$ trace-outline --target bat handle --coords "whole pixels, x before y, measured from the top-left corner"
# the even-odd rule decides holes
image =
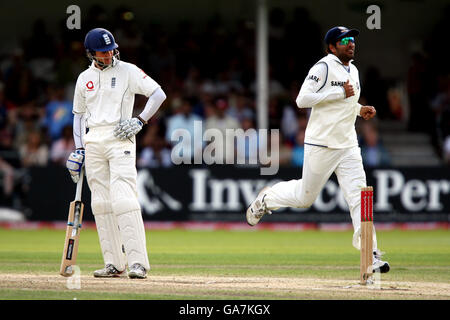
[[[82,167],[80,173],[80,177],[78,182],[77,183],[76,190],[75,201],[81,201],[81,198],[84,174],[84,167]]]

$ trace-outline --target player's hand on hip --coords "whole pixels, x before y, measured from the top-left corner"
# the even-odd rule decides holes
[[[74,183],[77,183],[80,177],[81,170],[84,165],[85,155],[85,150],[83,149],[78,149],[73,152],[70,155],[66,162],[66,167],[68,170]]]
[[[345,98],[351,97],[351,96],[355,95],[353,87],[350,83],[349,85],[349,80],[347,80],[346,84],[345,82],[343,86],[345,93]]]
[[[360,116],[366,120],[368,120],[372,118],[376,115],[376,109],[372,106],[362,106],[360,112]]]
[[[132,118],[120,122],[115,128],[114,131],[114,136],[120,139],[120,140],[124,140],[130,138],[134,136],[142,129],[143,125],[142,121],[141,121],[137,118]]]

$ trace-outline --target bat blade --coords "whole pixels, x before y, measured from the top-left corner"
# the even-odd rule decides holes
[[[67,277],[73,276],[73,266],[76,265],[76,260],[78,251],[79,239],[84,208],[84,204],[80,201],[72,201],[70,204],[66,231],[66,235],[62,258],[60,270],[60,275]]]

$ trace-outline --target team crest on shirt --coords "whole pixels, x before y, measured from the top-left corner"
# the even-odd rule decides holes
[[[86,83],[87,91],[93,91],[94,89],[94,85],[92,81],[89,81]]]
[[[116,84],[116,77],[112,77],[111,82],[111,88],[115,88]]]

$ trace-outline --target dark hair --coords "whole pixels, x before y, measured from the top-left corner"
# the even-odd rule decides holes
[[[333,53],[329,48],[330,45],[332,45],[336,47],[336,44],[337,42],[333,43],[326,44],[326,48],[325,50],[327,54],[331,54]]]

